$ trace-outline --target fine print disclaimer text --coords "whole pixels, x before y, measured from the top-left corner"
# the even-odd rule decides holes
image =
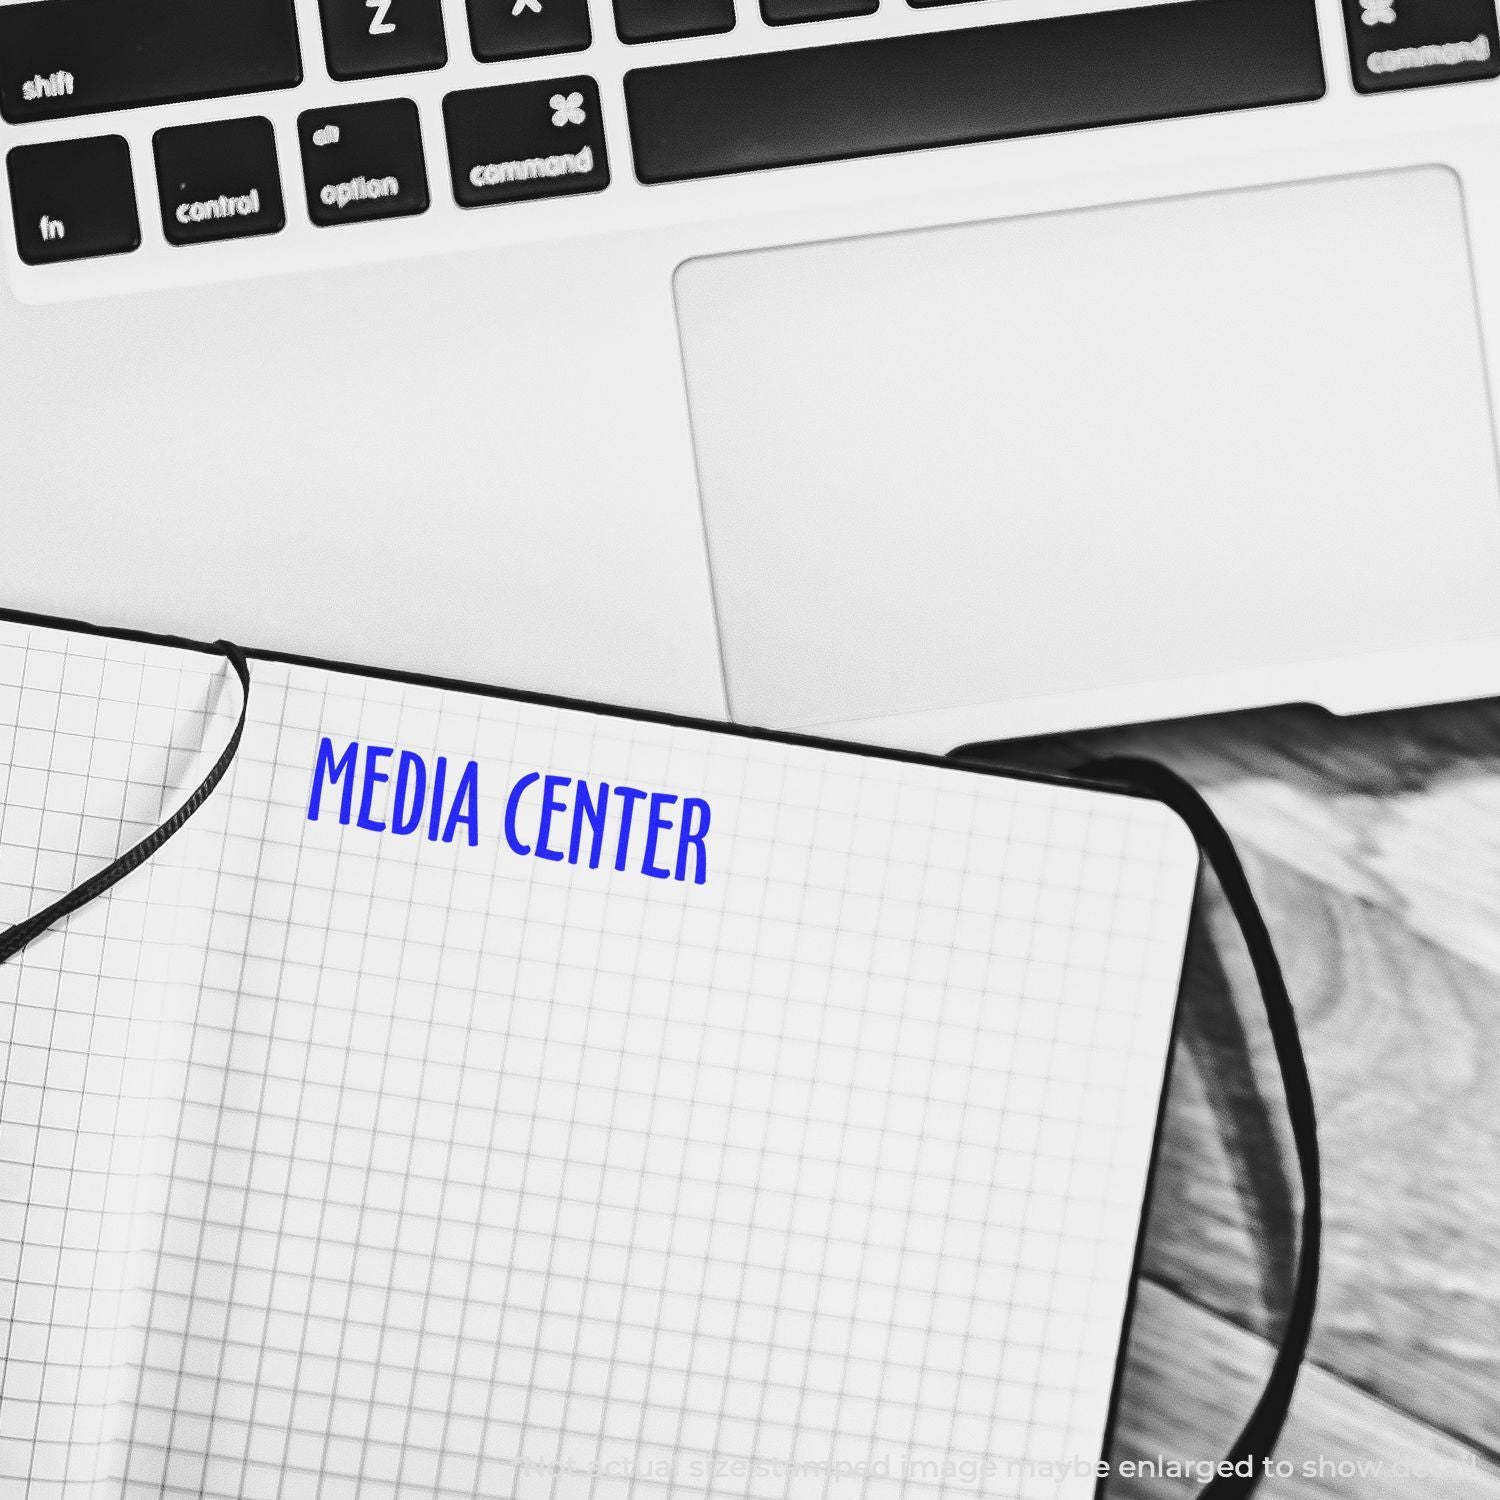
[[[1182,1479],[1205,1483],[1217,1477],[1261,1475],[1265,1479],[1398,1479],[1416,1483],[1443,1481],[1478,1469],[1477,1455],[1448,1458],[1428,1456],[1415,1460],[1339,1456],[1335,1454],[1257,1459],[1191,1458],[1161,1454],[1115,1460],[1080,1458],[1052,1460],[978,1455],[939,1457],[887,1453],[867,1460],[822,1461],[694,1453],[656,1454],[632,1458],[622,1456],[593,1462],[517,1456],[509,1461],[517,1478],[579,1476],[671,1486],[685,1482],[752,1480],[756,1478],[822,1480],[826,1490],[843,1483],[881,1483],[975,1486],[994,1479],[1056,1481],[1072,1478]]]

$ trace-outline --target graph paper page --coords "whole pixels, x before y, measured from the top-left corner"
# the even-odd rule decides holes
[[[24,1098],[5,1093],[4,1285],[30,1319],[0,1379],[0,1477],[29,1496],[404,1497],[916,1496],[1093,1494],[1138,1235],[1197,861],[1191,839],[1168,812],[1129,799],[255,661],[250,724],[232,776],[177,839],[101,903],[91,947],[56,931],[0,972],[13,1065],[31,1069]],[[183,674],[175,710],[212,735],[224,669],[212,656],[164,652]],[[84,1063],[57,1083],[38,1039],[66,1022]],[[70,635],[69,650],[161,652]],[[614,823],[579,813],[608,785]],[[638,818],[628,839],[618,827],[621,788]]]

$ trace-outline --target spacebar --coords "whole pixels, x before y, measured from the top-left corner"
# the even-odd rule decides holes
[[[625,88],[637,176],[651,183],[1316,99],[1325,91],[1314,0],[1178,0],[1167,4],[635,69],[626,75]]]

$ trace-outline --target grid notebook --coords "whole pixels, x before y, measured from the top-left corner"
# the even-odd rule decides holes
[[[841,1496],[1090,1496],[1111,1406],[1177,996],[1198,853],[1173,815],[1146,801],[911,762],[255,660],[246,738],[228,779],[156,858],[0,969],[0,1292],[4,1297],[0,1491],[30,1500],[159,1495],[271,1500]],[[20,920],[138,838],[194,786],[238,715],[239,686],[215,654],[21,625],[0,625],[0,926]]]

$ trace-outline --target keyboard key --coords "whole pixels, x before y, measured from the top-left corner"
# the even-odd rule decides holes
[[[458,204],[469,207],[600,190],[608,185],[609,174],[597,87],[592,78],[580,76],[450,93],[444,101],[453,189]]]
[[[784,25],[820,20],[854,17],[872,14],[878,9],[879,0],[761,0],[761,13],[769,25]],[[929,3],[929,0],[912,0],[912,3]]]
[[[1500,44],[1494,0],[1343,0],[1353,82],[1362,94],[1500,76]]]
[[[180,246],[274,233],[284,228],[285,216],[273,128],[264,117],[249,118],[161,129],[153,137],[163,228],[169,243]]]
[[[621,41],[633,44],[728,32],[736,22],[733,0],[614,0],[616,30]]]
[[[336,80],[347,80],[433,69],[445,66],[448,56],[440,0],[319,0],[328,73]]]
[[[1325,89],[1314,0],[1193,0],[1175,3],[636,69],[624,77],[627,106],[639,180],[651,183],[1314,99]]]
[[[418,109],[410,99],[397,99],[303,112],[298,123],[309,217],[320,226],[418,214],[429,208],[429,194]]]
[[[592,33],[586,0],[468,0],[467,6],[473,53],[479,61],[498,61],[584,50],[592,44]]]
[[[25,264],[36,265],[129,252],[141,243],[129,149],[123,136],[110,135],[15,147],[8,153],[7,164],[18,252]]]
[[[70,0],[39,0],[33,3],[0,6],[0,114],[12,124],[66,117],[107,110],[291,87],[302,82],[302,68],[292,0]]]

